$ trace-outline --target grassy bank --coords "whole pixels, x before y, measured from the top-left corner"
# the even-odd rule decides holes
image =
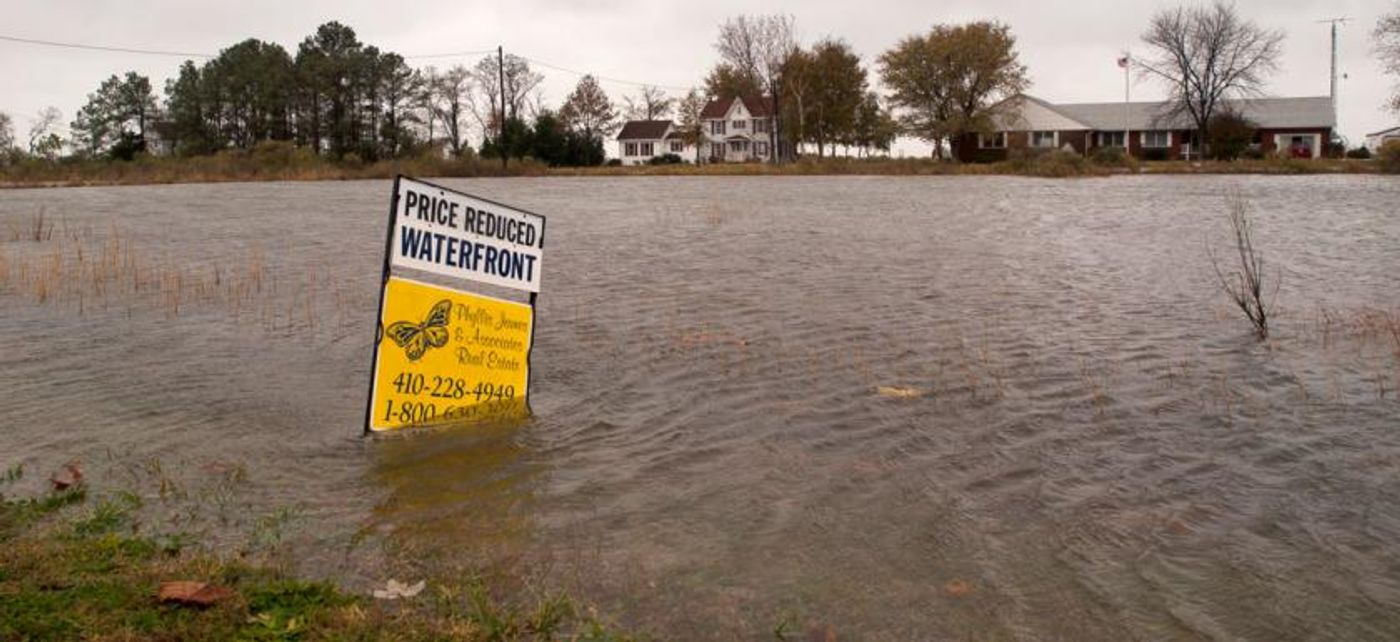
[[[370,163],[330,161],[289,147],[268,150],[188,158],[141,157],[133,161],[27,161],[0,168],[0,188],[60,186],[121,185],[243,181],[316,181],[390,178],[398,174],[428,177],[560,176],[786,176],[833,175],[917,176],[940,175],[1009,175],[1055,177],[1075,177],[1138,173],[1163,174],[1310,174],[1377,173],[1380,165],[1371,161],[1332,159],[1310,161],[1287,159],[1191,162],[1182,161],[1099,163],[1070,154],[1050,154],[1039,158],[983,164],[961,164],[922,158],[834,158],[822,159],[808,158],[782,165],[748,163],[695,165],[691,164],[549,168],[531,160],[513,161],[504,169],[497,160],[475,158],[447,159],[427,157]]]
[[[385,600],[349,593],[334,584],[297,578],[276,564],[214,555],[179,533],[143,534],[134,515],[143,501],[133,493],[115,493],[98,498],[81,485],[39,497],[20,499],[0,497],[0,640],[280,640],[624,640],[632,638],[612,632],[588,611],[564,596],[512,600],[475,578],[432,579],[423,592],[409,599]],[[195,581],[226,589],[221,599],[204,607],[158,599],[163,581]],[[19,475],[12,470],[5,480],[12,481]]]

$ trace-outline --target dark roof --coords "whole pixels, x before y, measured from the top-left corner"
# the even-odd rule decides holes
[[[729,111],[735,99],[734,97],[711,100],[703,109],[701,115],[701,119],[712,119],[723,118]],[[746,109],[752,116],[765,117],[771,115],[771,103],[766,97],[754,96],[746,96],[741,99]]]
[[[633,120],[625,123],[617,136],[617,140],[628,140],[645,139],[650,140],[661,139],[672,125],[671,121],[661,120]]]

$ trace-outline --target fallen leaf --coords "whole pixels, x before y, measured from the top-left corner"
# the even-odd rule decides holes
[[[235,591],[229,588],[196,581],[169,581],[161,583],[158,592],[158,599],[163,602],[192,606],[207,607],[236,595]]]
[[[955,579],[945,583],[945,593],[951,597],[962,597],[968,594],[972,591],[971,585],[965,581],[960,579]]]
[[[918,388],[901,386],[877,386],[876,391],[879,396],[891,398],[915,398],[923,396],[924,392]]]
[[[403,584],[394,579],[388,579],[385,589],[377,589],[372,592],[373,596],[378,599],[393,600],[403,598],[411,598],[422,592],[426,586],[426,582],[422,580],[412,585]]]
[[[64,465],[62,469],[51,475],[50,480],[55,491],[63,491],[82,483],[83,477],[80,462],[74,461]]]

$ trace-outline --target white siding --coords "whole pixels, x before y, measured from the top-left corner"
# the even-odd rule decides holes
[[[715,151],[715,145],[722,145],[724,149],[723,156],[719,158],[724,162],[746,162],[752,160],[766,160],[771,158],[770,132],[772,127],[770,122],[767,131],[755,133],[754,118],[745,106],[742,100],[734,100],[724,118],[707,119],[705,129],[705,141],[702,146],[704,160],[708,162],[719,156]],[[723,134],[714,134],[713,122],[721,122],[725,124]],[[732,144],[736,139],[740,140],[740,150],[733,149],[736,145]],[[759,146],[763,148],[764,154],[757,154]],[[743,123],[738,128],[735,123]]]

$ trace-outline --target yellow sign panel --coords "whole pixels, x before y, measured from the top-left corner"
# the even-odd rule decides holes
[[[375,431],[388,431],[412,426],[449,422],[522,411],[528,387],[533,310],[530,306],[394,277],[387,282],[383,303],[382,336],[377,346],[369,428]]]

